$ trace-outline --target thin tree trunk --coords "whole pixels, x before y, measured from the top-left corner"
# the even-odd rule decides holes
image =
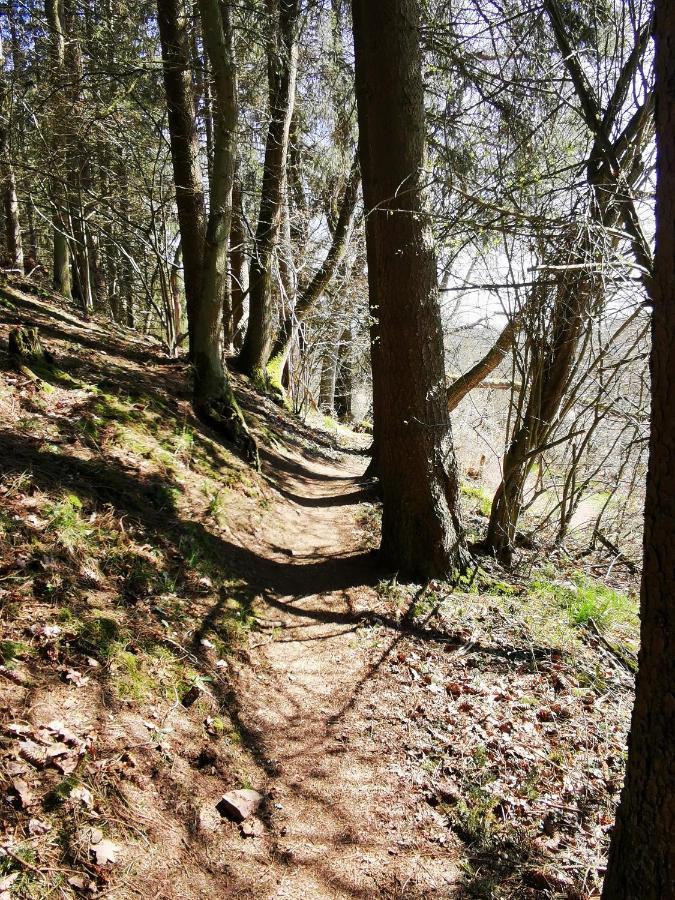
[[[201,296],[194,319],[194,406],[199,415],[220,430],[240,448],[249,462],[259,466],[257,448],[235,398],[222,360],[220,336],[222,326],[223,296],[228,276],[227,262],[232,212],[232,195],[235,171],[235,146],[238,111],[237,106],[237,85],[230,8],[223,0],[199,0],[204,39],[214,78],[214,143],[208,224],[206,234]]]
[[[5,61],[1,39],[0,42],[0,180],[5,217],[6,240],[7,252],[11,267],[23,273],[24,269],[22,234],[19,216],[19,205],[16,186],[16,180],[10,153],[10,129],[12,114],[12,100],[10,83],[5,70]]]
[[[194,354],[194,326],[196,311],[200,301],[202,277],[204,269],[204,245],[206,230],[206,216],[199,161],[199,142],[191,77],[189,45],[186,32],[187,26],[179,0],[157,0],[158,20],[162,50],[164,83],[166,92],[171,149],[176,195],[176,200],[182,247],[190,352],[192,358]]]
[[[280,387],[280,379],[298,324],[306,320],[329,285],[345,256],[349,247],[356,211],[361,175],[358,154],[356,154],[350,172],[330,247],[322,265],[303,291],[293,310],[284,318],[273,348],[269,365],[270,378],[276,387]]]
[[[673,688],[675,681],[675,412],[673,408],[672,378],[675,341],[675,94],[675,7],[670,0],[656,0],[656,123],[657,145],[656,246],[653,288],[652,343],[650,365],[652,398],[649,464],[646,489],[643,568],[641,599],[641,648],[625,781],[613,834],[602,896],[604,900],[663,900],[675,897],[675,703]]]
[[[260,207],[253,254],[250,265],[249,316],[247,331],[238,361],[239,368],[262,385],[267,385],[266,367],[269,359],[274,329],[274,315],[272,285],[273,258],[279,235],[291,121],[295,102],[295,85],[297,72],[299,0],[266,0],[273,19],[273,29],[268,52],[268,68],[270,107],[270,119],[265,152]]]
[[[339,341],[334,406],[336,415],[340,421],[351,421],[352,415],[353,373],[352,368],[353,361],[352,356],[352,329],[348,325],[343,331]]]
[[[233,191],[232,209],[232,219],[230,231],[230,272],[231,284],[230,293],[232,312],[232,330],[234,349],[240,351],[243,338],[241,326],[244,311],[244,297],[248,290],[249,283],[248,262],[245,251],[246,243],[246,233],[243,215],[242,200],[242,186],[240,180],[235,180]]]
[[[458,502],[459,484],[447,404],[435,251],[422,191],[424,148],[424,110],[419,39],[419,9],[416,0],[390,0],[386,14],[371,0],[356,0],[352,3],[356,69],[356,86],[367,241],[370,310],[377,323],[378,349],[373,355],[374,408],[378,449],[377,456],[383,504],[381,553],[388,563],[409,574],[425,578],[450,575],[466,565]]]

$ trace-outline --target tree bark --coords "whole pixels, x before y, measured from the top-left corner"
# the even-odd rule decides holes
[[[335,392],[334,403],[335,413],[340,421],[351,421],[352,415],[353,374],[352,367],[353,362],[352,355],[352,329],[348,325],[343,331],[339,341]]]
[[[24,268],[24,260],[16,181],[10,150],[10,128],[12,113],[12,104],[11,87],[5,68],[5,61],[1,41],[0,43],[0,182],[2,186],[2,196],[4,208],[7,251],[11,267],[17,269],[23,274]]]
[[[198,414],[225,434],[241,450],[248,461],[259,466],[257,448],[234,396],[222,359],[220,336],[222,327],[223,299],[228,276],[227,262],[232,212],[232,197],[235,169],[235,147],[238,111],[237,106],[237,84],[230,7],[224,0],[199,0],[205,44],[214,78],[213,119],[214,142],[208,224],[206,234],[201,295],[194,317],[194,405]]]
[[[61,82],[65,67],[65,32],[63,0],[45,0],[45,11],[49,29],[50,45],[50,59],[54,84],[54,96],[51,120],[51,141],[52,163],[54,171],[50,186],[51,201],[53,208],[52,218],[53,224],[53,288],[67,298],[71,300],[70,251],[67,233],[69,229],[69,222],[65,184],[65,177],[67,158],[63,139],[59,139],[59,126],[64,107],[62,95],[63,89]]]
[[[186,19],[182,16],[179,0],[157,0],[158,20],[162,50],[164,85],[167,99],[169,129],[178,216],[182,247],[190,352],[191,359],[194,352],[194,327],[196,310],[200,300],[204,262],[203,258],[206,229],[206,215],[199,160],[199,146],[195,107],[190,70],[190,58]]]
[[[249,316],[247,331],[238,361],[239,368],[262,385],[267,383],[266,365],[269,359],[274,327],[274,315],[272,285],[273,256],[278,240],[286,173],[290,128],[295,99],[295,85],[297,72],[299,0],[267,0],[273,22],[268,54],[268,68],[270,115],[263,172],[260,207],[252,258],[250,263]]]
[[[238,352],[241,348],[243,338],[241,325],[244,313],[244,298],[248,291],[249,281],[248,261],[246,255],[246,234],[242,203],[242,186],[240,180],[236,180],[233,189],[232,212],[232,220],[230,230],[230,272],[231,284],[230,293],[232,312],[232,319],[231,323],[234,349]]]
[[[353,16],[360,157],[366,218],[370,310],[377,323],[376,338],[379,346],[373,356],[373,384],[378,466],[383,503],[381,554],[385,560],[407,574],[421,578],[450,576],[466,564],[458,502],[459,484],[447,404],[435,251],[422,191],[422,169],[424,158],[424,111],[419,38],[419,10],[417,0],[389,0],[375,5],[371,0],[353,0]]]
[[[675,897],[675,693],[675,413],[673,409],[672,374],[675,364],[675,97],[675,7],[670,0],[656,0],[656,125],[657,147],[656,246],[653,286],[652,344],[650,363],[652,400],[649,463],[646,488],[643,571],[641,597],[641,648],[625,781],[612,838],[602,900],[660,900]]]

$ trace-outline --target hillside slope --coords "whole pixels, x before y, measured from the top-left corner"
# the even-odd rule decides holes
[[[485,572],[454,591],[444,584],[402,587],[391,573],[379,572],[372,552],[378,513],[361,478],[366,457],[336,448],[334,435],[306,427],[239,383],[238,394],[262,446],[263,473],[255,474],[193,418],[183,363],[167,359],[153,343],[103,322],[84,322],[56,301],[5,285],[0,300],[0,531],[2,832],[0,836],[0,897],[311,898],[366,897],[592,897],[597,892],[607,833],[619,787],[633,678],[603,642],[569,623],[556,584],[504,580]],[[18,371],[5,350],[11,328],[35,325],[54,362]],[[240,826],[219,812],[221,795],[239,789],[259,791],[262,805]]]

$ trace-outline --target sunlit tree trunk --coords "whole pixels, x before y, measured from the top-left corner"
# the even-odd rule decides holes
[[[205,44],[214,78],[213,117],[214,146],[210,186],[209,214],[205,241],[204,262],[200,299],[194,317],[194,403],[196,411],[205,419],[220,430],[239,447],[250,462],[258,464],[257,449],[233,393],[222,359],[220,336],[222,328],[223,298],[228,277],[227,266],[236,153],[237,103],[237,87],[230,7],[224,0],[199,0]]]
[[[352,355],[352,329],[348,325],[343,331],[339,341],[335,391],[334,404],[335,412],[339,420],[349,422],[352,418],[352,394],[353,390]]]
[[[235,180],[233,191],[232,210],[232,220],[230,230],[230,275],[231,281],[230,294],[232,313],[232,319],[231,324],[234,349],[240,351],[243,340],[243,336],[241,326],[244,313],[244,299],[249,287],[249,279],[248,260],[246,254],[246,234],[242,204],[242,188],[240,180]]]
[[[21,226],[19,216],[19,205],[16,186],[16,180],[10,150],[10,128],[12,113],[12,95],[10,83],[5,67],[5,58],[0,37],[0,182],[4,209],[7,253],[11,267],[23,273],[24,263]]]
[[[373,356],[374,412],[378,447],[377,457],[383,506],[381,554],[399,570],[418,577],[446,576],[464,567],[465,559],[458,502],[459,484],[447,404],[435,249],[422,192],[425,124],[419,38],[419,10],[417,0],[391,0],[376,4],[369,0],[353,0],[353,16],[361,164],[367,231],[369,294],[371,315],[377,319],[376,339],[379,346]]]
[[[64,89],[62,82],[65,66],[65,48],[63,0],[45,0],[45,12],[49,29],[50,55],[54,93],[51,114],[51,136],[50,143],[53,170],[50,187],[51,201],[53,208],[52,218],[53,224],[53,288],[70,300],[71,292],[70,249],[67,235],[69,230],[69,220],[65,187],[67,160],[64,136],[65,124],[62,120],[64,107],[62,94]]]

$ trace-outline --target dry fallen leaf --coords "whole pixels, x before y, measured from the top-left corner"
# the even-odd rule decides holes
[[[90,681],[89,676],[86,676],[79,672],[75,670],[71,670],[66,673],[66,680],[71,682],[78,687],[82,687]]]
[[[17,777],[12,780],[12,789],[18,798],[21,806],[25,809],[34,803],[34,797],[30,788],[26,781]]]
[[[109,863],[114,864],[117,860],[117,855],[120,849],[119,846],[109,839],[105,838],[91,847],[96,859],[96,863],[101,867]]]
[[[85,786],[80,786],[73,789],[70,795],[72,799],[79,800],[81,801],[83,805],[90,809],[93,809],[93,798],[91,793]]]
[[[36,818],[32,818],[29,820],[28,827],[29,833],[33,836],[39,836],[37,835],[45,834],[51,830],[51,825],[48,823]]]
[[[19,872],[14,872],[0,879],[0,900],[3,896],[10,897],[9,890],[13,884],[19,877]]]

